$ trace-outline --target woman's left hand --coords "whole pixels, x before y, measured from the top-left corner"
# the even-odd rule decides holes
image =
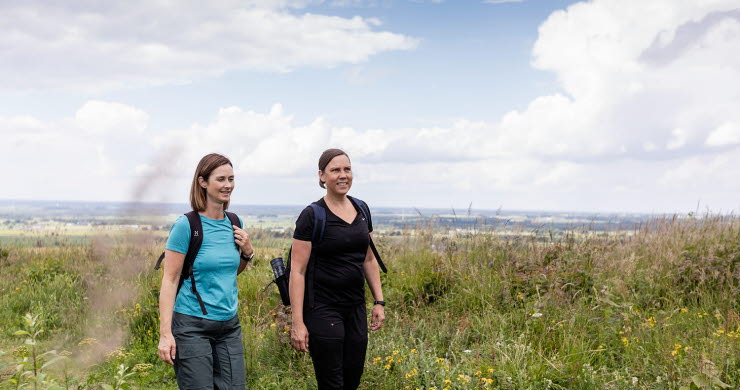
[[[234,230],[234,236],[236,245],[240,248],[242,254],[246,256],[250,256],[254,251],[254,250],[250,241],[248,233],[236,225],[232,225]]]
[[[377,330],[381,328],[385,317],[384,311],[384,307],[377,304],[373,306],[371,316],[371,323],[370,330],[373,331]]]

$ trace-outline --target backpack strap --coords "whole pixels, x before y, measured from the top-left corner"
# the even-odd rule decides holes
[[[314,216],[313,233],[311,243],[312,241],[312,251],[321,241],[323,239],[326,222],[326,209],[320,206],[316,202],[309,204],[313,211]],[[308,307],[314,307],[314,296],[313,292],[315,268],[316,259],[310,256],[309,259],[306,279],[307,277],[306,285],[312,287],[306,289],[305,295],[304,299],[308,302]]]
[[[177,291],[178,292],[186,280],[190,277],[192,283],[191,290],[196,297],[201,310],[204,316],[208,314],[202,298],[198,292],[196,286],[193,273],[193,265],[203,241],[203,235],[202,224],[199,213],[195,211],[191,211],[185,214],[188,219],[191,235],[187,252],[183,264],[178,284]],[[225,212],[232,225],[242,227],[241,221],[235,213]],[[158,259],[154,268],[155,270],[159,269],[165,256],[165,252],[163,252]]]
[[[312,241],[312,245],[318,245],[323,238],[325,228],[326,220],[326,211],[324,207],[319,206],[317,202],[314,202],[310,204],[314,214],[314,220]]]
[[[369,209],[366,203],[359,199],[352,197],[348,195],[348,197],[359,211],[360,211],[367,222],[370,223],[369,213]],[[371,236],[369,236],[369,244],[374,256],[378,262],[379,266],[384,273],[387,273],[387,269],[382,260],[379,254],[373,241]]]
[[[189,221],[191,234],[188,250],[186,254],[181,273],[177,291],[179,291],[186,279],[190,278],[192,285],[191,290],[196,297],[199,305],[204,316],[208,314],[204,303],[200,295],[197,290],[193,272],[193,266],[195,259],[202,244],[203,238],[202,224],[199,213],[195,211],[192,211],[185,214]]]
[[[238,226],[239,228],[243,228],[241,221],[236,214],[231,212],[225,211],[226,216],[227,216],[230,221],[232,226]]]

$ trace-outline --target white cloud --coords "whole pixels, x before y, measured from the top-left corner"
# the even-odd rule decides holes
[[[669,0],[645,2],[636,1],[599,0],[571,5],[567,10],[554,12],[539,28],[539,37],[533,49],[533,65],[539,69],[556,72],[564,93],[536,98],[525,111],[508,113],[500,123],[501,137],[498,144],[505,150],[567,160],[582,158],[610,159],[621,158],[656,159],[701,153],[708,133],[724,123],[740,121],[738,90],[740,86],[740,57],[733,54],[740,51],[740,8],[736,1],[678,2]]]
[[[143,1],[90,3],[79,0],[59,3],[38,1],[0,3],[0,23],[5,31],[0,38],[0,51],[5,53],[0,68],[0,85],[7,89],[27,90],[59,87],[92,91],[173,83],[181,83],[220,75],[229,70],[253,70],[283,72],[304,66],[329,67],[344,63],[361,63],[380,51],[413,49],[418,42],[410,37],[376,29],[380,23],[377,19],[346,18],[308,13],[299,14],[295,10],[321,1],[259,1],[241,2],[230,0],[199,2],[194,1],[160,2]]]
[[[740,181],[736,180],[740,172],[740,166],[736,163],[740,157],[740,151],[736,149],[714,155],[693,157],[683,160],[663,173],[658,180],[660,185],[678,191],[691,191],[696,188],[703,189],[708,196],[714,193],[737,193],[740,189]]]
[[[144,111],[122,104],[94,100],[86,102],[75,114],[75,120],[79,127],[91,133],[116,133],[118,134],[132,132],[140,134],[144,132],[147,126],[149,117]]]
[[[737,1],[676,2],[671,0],[638,1],[596,0],[553,13],[542,25],[533,52],[533,66],[556,73],[562,91],[533,99],[526,107],[506,113],[497,123],[462,119],[423,128],[365,129],[331,123],[331,118],[318,117],[300,124],[277,103],[266,113],[233,106],[220,109],[211,121],[165,132],[148,129],[148,114],[136,108],[109,102],[90,101],[69,117],[48,123],[31,117],[0,118],[3,141],[0,152],[9,162],[40,153],[48,161],[65,162],[45,167],[43,185],[56,186],[56,191],[79,195],[79,189],[64,190],[65,173],[73,166],[88,174],[106,172],[89,191],[97,197],[110,200],[111,193],[127,194],[134,181],[137,194],[168,194],[175,199],[186,191],[194,165],[202,155],[215,151],[226,154],[234,162],[243,192],[241,203],[302,203],[295,196],[315,186],[316,160],[325,147],[346,148],[357,168],[357,190],[365,197],[387,205],[432,205],[472,200],[477,206],[526,208],[533,203],[543,208],[665,210],[692,207],[699,198],[709,204],[736,206],[740,132],[740,96],[740,13]],[[301,7],[308,3],[284,3],[268,8],[246,8],[240,13],[292,21],[314,17],[286,14],[283,7]],[[211,26],[204,22],[185,34],[185,42],[202,33],[205,42],[234,26],[230,24]],[[375,37],[368,20],[328,18],[339,24],[356,24],[359,32]],[[148,181],[162,177],[163,171],[179,184],[153,185]],[[220,63],[223,58],[194,51],[192,57]],[[166,56],[171,47],[190,47],[186,44],[146,48]],[[143,28],[145,36],[152,36],[152,29]],[[74,181],[76,186],[85,188],[85,182]]]
[[[740,144],[740,123],[728,123],[723,124],[713,131],[706,140],[706,145],[713,146],[724,146]]]
[[[0,154],[5,162],[26,161],[21,169],[11,170],[7,180],[20,183],[30,173],[36,181],[35,186],[5,186],[0,198],[185,201],[194,165],[206,153],[218,152],[229,156],[235,165],[239,190],[235,194],[236,203],[296,204],[319,197],[321,191],[315,183],[318,156],[327,147],[341,147],[349,153],[355,167],[356,184],[353,192],[377,204],[404,206],[435,206],[473,202],[478,207],[495,208],[502,204],[507,208],[600,209],[667,210],[691,207],[700,199],[711,204],[734,205],[730,192],[736,187],[738,171],[734,164],[740,157],[740,149],[724,149],[721,155],[692,157],[665,162],[630,159],[614,159],[610,161],[571,161],[546,155],[506,153],[498,149],[497,136],[502,131],[493,124],[460,120],[441,127],[396,129],[357,129],[335,125],[321,116],[305,123],[299,123],[277,103],[269,112],[262,113],[231,106],[219,110],[211,122],[177,130],[111,133],[101,132],[90,133],[74,115],[54,121],[41,121],[28,117],[0,118],[0,134],[6,142],[0,144]],[[142,113],[137,108],[110,102],[88,102],[82,107],[96,118],[109,117],[112,123],[102,123],[104,128],[115,128],[117,121],[127,122],[127,113]],[[107,116],[93,111],[98,106]],[[535,142],[533,151],[542,146]]]
[[[75,199],[69,194],[78,193],[77,199],[119,198],[126,189],[126,182],[119,179],[135,175],[133,163],[151,154],[146,131],[148,115],[141,110],[123,104],[100,101],[88,101],[73,115],[53,121],[44,121],[28,116],[0,117],[0,136],[4,140],[0,145],[0,153],[5,164],[10,163],[14,168],[14,179],[23,181],[25,176],[33,179],[35,185],[6,187],[0,197],[8,197],[34,199],[52,197],[66,193],[61,199]]]

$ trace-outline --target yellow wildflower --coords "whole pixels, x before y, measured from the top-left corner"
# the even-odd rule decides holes
[[[97,340],[94,338],[85,338],[78,343],[79,346],[87,345],[97,343]]]

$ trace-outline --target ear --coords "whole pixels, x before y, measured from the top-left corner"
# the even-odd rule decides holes
[[[207,187],[207,182],[202,178],[204,177],[200,176],[198,178],[198,182],[200,186],[204,189]]]

